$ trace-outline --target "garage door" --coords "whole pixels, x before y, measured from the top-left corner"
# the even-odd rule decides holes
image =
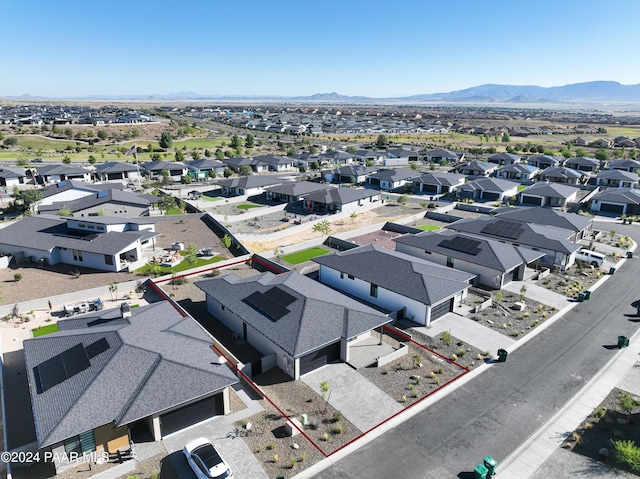
[[[601,203],[600,207],[600,211],[603,212],[607,212],[611,213],[622,214],[624,207],[623,205],[618,205],[605,203]]]
[[[436,185],[431,185],[423,184],[422,187],[422,191],[428,193],[437,193],[438,189],[438,186]]]
[[[300,361],[300,374],[302,375],[312,371],[326,364],[340,359],[340,341],[334,343],[319,350],[302,357]]]
[[[224,413],[223,405],[222,392],[210,397],[206,398],[160,416],[160,420],[161,436],[165,436],[210,418]]]
[[[500,194],[499,193],[491,192],[482,192],[482,198],[488,200],[498,200],[500,196]]]
[[[522,203],[527,204],[531,204],[540,206],[542,202],[542,198],[538,197],[533,197],[525,195],[522,195]]]
[[[454,298],[451,299],[432,307],[431,310],[431,320],[432,322],[450,312],[453,311],[454,303]]]

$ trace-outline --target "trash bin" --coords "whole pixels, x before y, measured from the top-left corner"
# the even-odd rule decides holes
[[[633,256],[633,252],[631,251],[627,251],[626,253],[626,257],[629,259],[631,259]]]
[[[579,292],[577,297],[577,301],[579,302],[583,302],[585,298],[585,293],[583,292]]]
[[[496,460],[491,456],[486,456],[483,460],[484,465],[487,469],[488,471],[488,477],[492,477],[495,475],[498,464],[497,460]]]
[[[618,336],[618,348],[621,349],[629,346],[629,340],[627,337],[623,336]]]
[[[498,362],[506,362],[507,356],[508,356],[508,352],[507,351],[503,349],[499,349],[498,352]]]
[[[613,275],[615,273],[616,269],[615,267],[610,267],[609,271],[609,275]]]
[[[474,479],[487,479],[488,469],[482,464],[480,464],[475,467],[474,472]]]
[[[591,291],[584,291],[584,300],[589,300],[591,295]]]

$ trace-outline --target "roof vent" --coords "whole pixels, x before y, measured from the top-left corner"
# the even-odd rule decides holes
[[[131,309],[129,304],[125,302],[124,302],[120,304],[121,317],[124,318],[130,318],[131,316]]]

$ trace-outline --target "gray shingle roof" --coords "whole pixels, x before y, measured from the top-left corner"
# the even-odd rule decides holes
[[[217,185],[232,188],[242,188],[247,189],[266,186],[281,184],[283,181],[272,176],[252,176],[236,177],[221,180],[216,183]]]
[[[591,200],[597,200],[606,202],[610,202],[626,204],[633,204],[635,205],[640,204],[640,190],[631,188],[609,188],[593,196]]]
[[[486,178],[484,177],[464,184],[458,187],[458,189],[463,191],[468,190],[479,190],[495,192],[504,192],[517,187],[520,184],[512,181],[494,178]]]
[[[338,174],[344,176],[359,176],[371,174],[376,172],[379,168],[356,165],[347,165],[339,168],[323,170],[322,173],[327,174]]]
[[[500,218],[516,221],[551,226],[571,230],[577,232],[582,231],[590,227],[593,221],[592,218],[565,212],[554,209],[541,207],[520,207],[518,208],[508,208],[503,212],[499,212],[496,216]]]
[[[509,272],[523,263],[527,264],[534,260],[544,256],[544,253],[536,252],[526,248],[517,247],[511,244],[486,239],[472,238],[480,242],[476,247],[480,250],[476,255],[451,249],[440,245],[444,240],[456,238],[471,238],[471,237],[453,232],[426,232],[415,234],[409,234],[394,238],[394,241],[424,250],[457,258],[502,272]]]
[[[217,354],[210,349],[211,339],[191,317],[184,318],[166,301],[134,309],[130,320],[115,319],[119,317],[119,309],[95,312],[73,320],[69,327],[62,320],[60,332],[24,341],[24,347],[27,373],[39,446],[44,447],[99,426],[114,422],[118,427],[220,390],[238,381],[227,366],[217,364]],[[110,348],[91,359],[88,368],[41,393],[37,392],[33,367],[78,344],[87,345],[104,338],[108,343]],[[92,321],[114,319],[91,326]]]
[[[401,169],[388,169],[384,170],[380,170],[370,176],[381,180],[385,180],[393,182],[415,178],[420,176],[420,172],[415,171],[411,170]]]
[[[423,174],[417,178],[412,181],[415,183],[420,183],[430,185],[440,185],[447,186],[458,185],[466,176],[461,174],[451,173],[442,173],[436,172],[434,173],[429,173]]]
[[[110,232],[86,235],[67,229],[66,220],[48,215],[26,217],[7,227],[0,229],[0,248],[4,245],[14,246],[49,252],[57,247],[66,248],[101,254],[117,254],[129,247],[145,235],[141,232]]]
[[[125,162],[119,161],[113,161],[111,162],[107,162],[96,166],[96,172],[103,173],[111,173],[130,172],[134,172],[138,170],[138,168],[136,165]]]
[[[71,179],[63,181],[44,187],[39,190],[42,194],[44,198],[72,189],[75,189],[89,192],[95,192],[104,191],[112,189],[117,189],[121,190],[125,187],[121,183],[117,183],[95,184]]]
[[[232,274],[194,283],[204,292],[240,317],[269,340],[294,357],[298,357],[343,338],[347,339],[373,329],[389,322],[390,318],[376,310],[338,292],[299,273],[294,271],[276,275],[269,272],[246,278],[241,278]],[[273,321],[249,305],[244,299],[254,292],[265,292],[276,285],[296,299],[286,308],[290,311],[278,320]]]
[[[318,191],[323,191],[332,188],[332,186],[306,181],[297,181],[293,182],[289,182],[271,187],[267,189],[273,193],[283,194],[296,197],[309,194]]]
[[[464,290],[470,286],[469,282],[475,275],[439,265],[435,263],[420,259],[407,254],[370,244],[349,250],[320,256],[312,259],[316,263],[353,276],[427,305],[434,305]]]
[[[0,178],[21,178],[26,176],[26,170],[23,168],[18,168],[0,167]]]
[[[572,179],[578,179],[586,175],[586,173],[577,171],[573,169],[564,167],[549,167],[541,172],[539,175],[541,179],[549,178]]]
[[[370,190],[358,188],[332,188],[322,191],[318,191],[308,194],[305,198],[306,200],[328,205],[333,204],[345,205],[356,201],[374,196],[378,196],[379,192],[375,190]]]
[[[497,169],[496,172],[506,172],[523,173],[530,174],[539,171],[537,167],[520,163],[513,163],[515,164],[508,165]]]
[[[160,197],[153,195],[139,194],[121,190],[111,189],[104,192],[107,194],[92,194],[75,200],[63,202],[55,202],[50,205],[43,205],[38,208],[41,213],[48,212],[55,212],[64,206],[68,207],[72,213],[83,210],[106,203],[144,207],[156,203],[160,201]]]
[[[154,161],[150,162],[147,162],[141,165],[147,171],[152,171],[173,170],[181,170],[186,168],[186,165],[183,163],[172,162],[166,161]]]
[[[555,228],[550,226],[516,222],[495,217],[476,217],[478,218],[462,219],[446,226],[447,229],[464,233],[486,237],[500,241],[506,241],[527,247],[545,249],[552,251],[571,253],[578,250],[580,246],[573,243],[568,239],[573,235],[573,231],[560,228]],[[482,231],[489,225],[494,225],[499,221],[504,221],[508,223],[512,223],[521,224],[520,232],[516,238],[508,238]]]
[[[546,182],[545,181],[536,183],[521,191],[521,194],[526,195],[530,195],[546,197],[561,198],[565,199],[568,198],[577,192],[579,188],[563,184]]]
[[[61,164],[52,164],[50,165],[44,165],[36,168],[38,175],[42,176],[59,175],[63,174],[68,175],[89,174],[90,170],[77,166]]]
[[[616,170],[603,170],[599,172],[596,176],[597,179],[620,180],[623,181],[630,181],[637,182],[639,179],[638,175],[634,172],[620,170],[614,169]]]
[[[223,168],[227,167],[224,163],[218,160],[214,160],[205,158],[206,159],[193,160],[186,163],[190,169],[205,171]]]

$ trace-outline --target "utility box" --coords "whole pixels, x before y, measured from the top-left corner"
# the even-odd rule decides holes
[[[623,336],[618,336],[618,348],[621,349],[629,346],[629,340],[627,337]]]
[[[584,291],[584,300],[589,300],[591,295],[591,291]]]
[[[626,256],[629,259],[633,258],[633,252],[631,251],[627,251]]]
[[[585,296],[584,292],[579,292],[577,297],[577,301],[579,302],[583,302],[585,298]]]
[[[609,275],[613,275],[615,273],[616,269],[615,267],[610,267],[609,271]]]
[[[498,362],[506,362],[507,356],[508,356],[508,352],[504,349],[499,349],[498,352]]]

